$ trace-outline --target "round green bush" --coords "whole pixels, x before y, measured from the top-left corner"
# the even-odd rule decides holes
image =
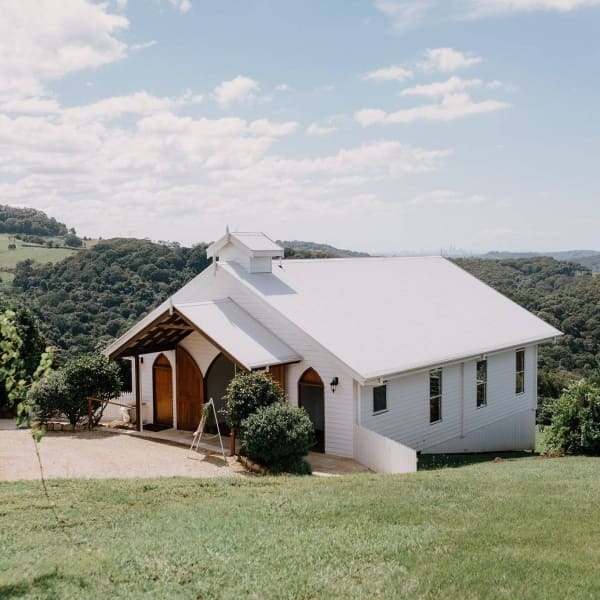
[[[229,427],[239,430],[244,420],[258,409],[277,403],[285,402],[285,396],[279,384],[269,376],[261,372],[252,372],[250,373],[241,373],[235,376],[228,385],[225,397],[226,401],[224,407],[221,411]]]
[[[600,386],[584,381],[573,385],[567,390],[553,404],[551,426],[547,428],[546,441],[547,449],[569,454],[584,453],[600,454]]]
[[[310,474],[310,466],[303,459],[314,444],[314,427],[305,409],[293,407],[284,403],[277,403],[257,410],[242,422],[241,433],[245,452],[249,458],[265,466],[273,472],[287,472],[299,474]]]
[[[61,370],[51,372],[51,373],[34,384],[32,388],[29,392],[29,400],[34,406],[35,412],[40,422],[45,423],[54,416],[59,416],[64,413],[66,400],[69,396],[69,387],[64,372]]]

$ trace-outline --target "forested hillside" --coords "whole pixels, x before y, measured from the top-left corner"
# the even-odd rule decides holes
[[[65,236],[68,232],[66,225],[57,221],[55,218],[47,216],[44,212],[29,208],[18,208],[6,205],[0,205],[0,233],[23,234],[42,236]]]
[[[67,354],[77,354],[93,350],[122,333],[140,317],[162,301],[207,266],[206,245],[198,245],[192,248],[176,248],[136,239],[114,239],[101,242],[88,250],[76,254],[54,265],[37,265],[30,261],[21,262],[17,267],[13,284],[13,295],[32,308],[49,340]]]
[[[455,259],[457,264],[565,333],[558,344],[542,346],[540,352],[540,367],[549,371],[564,370],[583,374],[600,366],[600,279],[583,266],[546,257],[519,259],[490,260],[478,259]]]
[[[326,244],[302,241],[295,240],[293,241],[283,241],[279,240],[276,242],[285,248],[285,258],[301,259],[306,258],[334,258],[357,257],[366,257],[370,254],[350,250],[340,249],[330,245]]]

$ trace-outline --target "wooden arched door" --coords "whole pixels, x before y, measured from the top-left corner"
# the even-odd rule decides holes
[[[170,362],[164,354],[160,354],[155,360],[153,364],[153,418],[154,424],[163,425],[169,427],[173,427],[173,389],[172,368]]]
[[[312,450],[318,452],[325,452],[325,417],[324,394],[324,385],[322,380],[318,374],[314,369],[310,368],[304,372],[299,381],[298,390],[299,406],[304,408],[307,412],[314,426],[316,442]]]
[[[204,402],[204,384],[201,372],[195,361],[185,349],[178,347],[176,352],[177,402],[177,428],[181,430],[188,430],[193,431],[198,427],[202,414],[202,406]]]

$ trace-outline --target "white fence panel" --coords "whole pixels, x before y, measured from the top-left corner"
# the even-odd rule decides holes
[[[355,425],[354,430],[354,458],[374,471],[382,473],[408,473],[417,471],[417,454],[415,450],[374,432]]]

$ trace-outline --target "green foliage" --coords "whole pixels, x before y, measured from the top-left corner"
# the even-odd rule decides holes
[[[541,371],[565,371],[585,375],[600,367],[600,279],[580,265],[559,261],[546,257],[494,260],[472,259],[456,259],[457,264],[566,334],[555,344],[548,344],[540,347],[539,362]]]
[[[100,405],[94,404],[94,424],[98,424],[107,401],[119,396],[122,386],[119,366],[102,354],[88,354],[74,358],[63,367],[44,379],[35,386],[31,393],[31,399],[39,408],[38,418],[43,422],[56,412],[64,414],[72,425],[76,425],[88,416],[88,407],[87,398],[92,397],[102,401]]]
[[[600,453],[600,386],[582,380],[568,389],[553,405],[552,422],[546,433],[547,449],[569,454],[586,453]]]
[[[65,246],[67,246],[77,248],[82,247],[83,243],[83,242],[78,236],[73,233],[70,233],[65,236],[64,241]]]
[[[312,242],[296,241],[278,241],[277,243],[284,247],[284,258],[303,259],[331,258],[354,257],[366,257],[370,255],[366,253],[342,249],[337,248],[327,244],[321,244]]]
[[[71,356],[94,351],[122,333],[150,309],[161,302],[201,271],[209,264],[204,245],[187,248],[168,247],[143,240],[127,239],[102,241],[86,251],[79,252],[56,264],[38,265],[29,260],[17,265],[13,286],[13,293],[26,301],[42,324],[47,338],[56,346]]]
[[[51,350],[42,346],[43,341],[31,316],[26,310],[11,307],[5,304],[0,309],[0,389],[7,405],[16,407],[18,423],[30,422],[33,411],[32,405],[28,398],[28,391],[33,383],[51,371],[53,358]]]
[[[260,408],[242,422],[241,433],[245,452],[249,458],[267,467],[273,472],[288,472],[298,474],[310,474],[310,466],[303,458],[314,444],[314,427],[305,410],[301,408],[293,407],[286,403],[277,403]]]
[[[228,426],[239,431],[244,420],[258,409],[277,403],[281,403],[285,401],[284,393],[278,383],[262,372],[252,372],[250,373],[241,373],[235,376],[228,385],[225,397],[226,401],[222,413]]]
[[[0,205],[0,233],[19,233],[43,236],[64,236],[67,232],[67,227],[62,223],[57,222],[55,218],[49,218],[46,214],[41,211],[29,208],[18,208],[6,205]]]
[[[569,387],[580,379],[577,375],[564,371],[550,371],[543,369],[538,372],[538,404],[536,416],[537,425],[544,426],[550,425],[552,418],[552,408],[555,402],[562,394]]]
[[[35,413],[37,418],[41,423],[45,423],[53,417],[58,416],[64,413],[65,403],[65,399],[69,398],[69,391],[64,370],[57,370],[51,372],[45,377],[34,384],[29,394],[29,399],[31,403],[35,408]]]

